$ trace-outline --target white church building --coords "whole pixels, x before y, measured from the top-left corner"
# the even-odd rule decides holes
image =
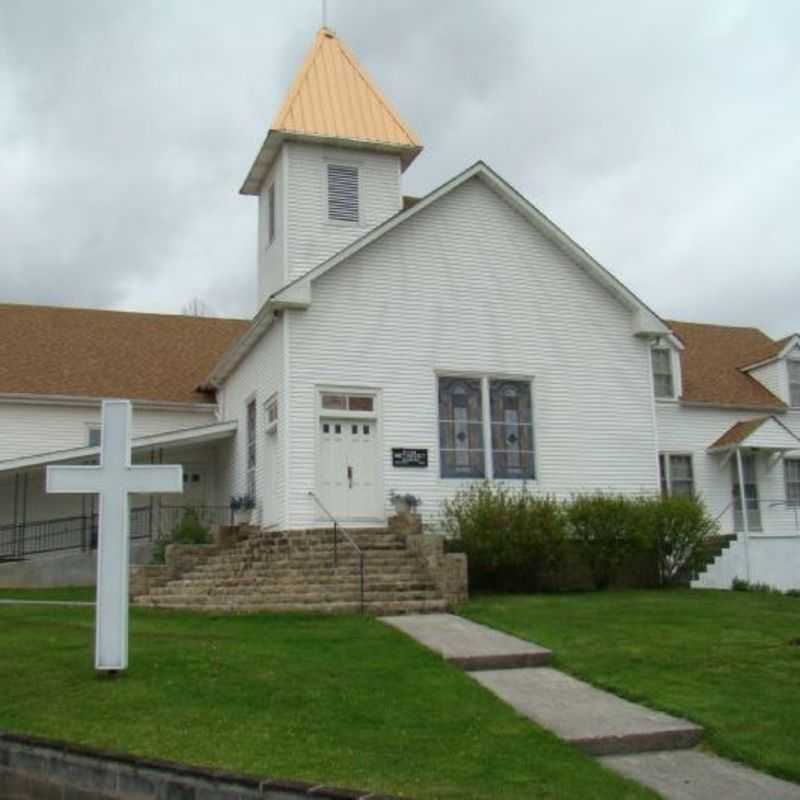
[[[54,521],[84,517],[91,498],[46,495],[42,489],[45,466],[96,459],[100,400],[106,396],[132,399],[137,460],[184,464],[185,495],[159,498],[163,507],[202,506],[225,515],[232,495],[254,497],[251,524],[286,531],[326,527],[332,517],[348,528],[385,526],[397,494],[417,497],[424,522],[434,528],[443,500],[474,481],[489,479],[564,498],[578,492],[697,493],[735,541],[700,580],[725,589],[736,574],[788,587],[800,585],[800,335],[774,341],[757,329],[667,321],[626,287],[489,166],[478,161],[420,199],[403,196],[403,176],[423,150],[419,140],[332,30],[321,29],[240,189],[258,201],[258,313],[249,321],[0,304],[0,555],[13,556],[22,530],[29,541],[54,530]]]

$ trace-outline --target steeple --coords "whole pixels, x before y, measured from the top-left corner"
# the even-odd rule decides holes
[[[373,82],[344,43],[329,28],[323,27],[319,32],[278,113],[263,145],[240,191],[244,194],[258,195],[265,175],[284,141],[291,140],[391,153],[399,156],[403,171],[423,149],[419,139]]]

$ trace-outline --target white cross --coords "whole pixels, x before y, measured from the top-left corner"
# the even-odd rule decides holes
[[[102,406],[101,451],[99,466],[47,466],[47,493],[95,493],[99,495],[98,512],[98,564],[96,604],[95,669],[118,671],[127,668],[128,651],[129,505],[129,494],[134,493],[148,494],[164,492],[179,493],[183,491],[183,466],[161,465],[131,466],[131,402],[126,400],[104,400]]]

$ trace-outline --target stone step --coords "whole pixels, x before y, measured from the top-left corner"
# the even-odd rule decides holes
[[[614,755],[689,748],[697,744],[702,734],[702,729],[691,722],[643,707],[591,686],[568,675],[547,667],[473,672],[471,676],[522,714],[590,755]]]
[[[202,611],[212,613],[220,612],[227,613],[284,612],[290,611],[324,613],[358,613],[362,610],[359,601],[347,601],[315,604],[303,603],[290,603],[250,604],[244,605],[225,603],[204,606],[200,608],[193,605],[183,605],[177,602],[167,601],[161,602],[143,598],[136,602],[141,607],[157,608],[177,610]],[[413,613],[435,613],[446,609],[446,601],[439,599],[417,601],[386,601],[365,603],[364,612],[373,615]]]
[[[166,587],[154,587],[148,594],[154,597],[163,597],[181,595],[199,597],[223,594],[236,595],[270,594],[275,596],[294,595],[308,595],[324,593],[328,594],[337,592],[356,593],[360,591],[360,584],[348,584],[332,583],[325,585],[295,584],[288,586],[276,586],[269,584],[258,584],[233,586],[210,586],[198,587],[190,585],[177,585]],[[365,593],[384,592],[400,593],[421,592],[437,592],[437,588],[429,583],[420,582],[405,584],[365,584]]]
[[[548,663],[551,658],[551,651],[532,643],[451,614],[418,618],[404,617],[397,619],[388,618],[383,621],[402,631],[439,654],[447,661],[467,670],[502,669],[539,666]]]

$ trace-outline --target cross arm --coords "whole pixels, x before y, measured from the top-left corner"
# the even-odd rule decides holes
[[[131,466],[126,468],[125,484],[128,492],[145,494],[156,493],[183,493],[183,468],[179,465],[142,465],[140,466]]]
[[[46,493],[97,493],[101,487],[101,467],[84,465],[78,466],[48,466],[46,470]]]

